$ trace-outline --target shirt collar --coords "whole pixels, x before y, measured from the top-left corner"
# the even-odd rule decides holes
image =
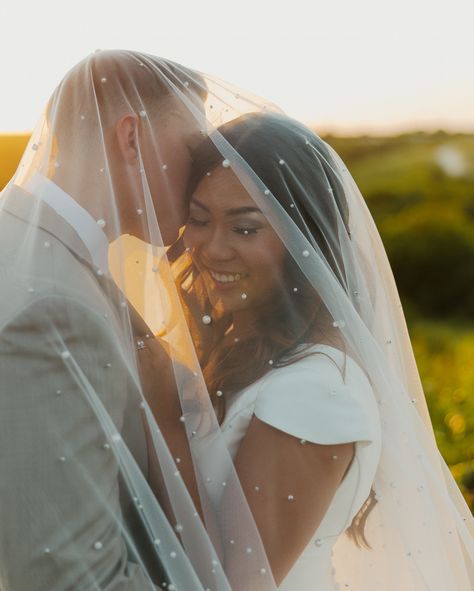
[[[109,242],[106,235],[94,218],[67,193],[51,180],[37,172],[31,178],[24,188],[39,199],[43,201],[52,208],[74,229],[87,248],[94,264],[103,271],[108,271],[108,254]]]

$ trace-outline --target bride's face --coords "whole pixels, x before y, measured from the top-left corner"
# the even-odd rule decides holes
[[[212,171],[210,176],[205,176],[198,185],[191,199],[189,217],[185,228],[184,239],[196,266],[201,273],[212,305],[221,312],[227,313],[253,309],[268,303],[272,295],[283,280],[283,269],[286,250],[279,238],[233,172],[223,167]]]

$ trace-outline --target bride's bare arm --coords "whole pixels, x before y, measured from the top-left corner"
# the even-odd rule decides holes
[[[261,421],[254,416],[235,459],[235,466],[262,539],[276,583],[279,585],[288,573],[320,524],[340,483],[350,465],[354,452],[354,443],[323,445],[306,442],[302,444],[300,440]],[[231,581],[238,579],[242,564],[233,564],[229,554],[226,570]],[[223,506],[223,511],[231,509]]]

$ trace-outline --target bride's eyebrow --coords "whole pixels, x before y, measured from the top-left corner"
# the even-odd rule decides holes
[[[227,210],[226,210],[225,214],[230,216],[248,213],[258,213],[262,214],[261,210],[259,208],[250,206],[246,206],[244,207],[234,208]]]
[[[195,197],[191,197],[190,203],[195,205],[199,207],[204,210],[204,211],[209,212],[209,209]]]
[[[233,208],[226,210],[225,213],[226,215],[230,216],[248,213],[258,213],[262,214],[262,211],[258,208],[254,206],[242,206],[244,207]],[[193,204],[199,207],[205,211],[210,212],[208,208],[195,197],[192,197],[190,201]]]

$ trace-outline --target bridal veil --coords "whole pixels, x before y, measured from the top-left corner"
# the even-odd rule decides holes
[[[1,490],[0,522],[9,524],[10,537],[1,536],[0,586],[8,591],[21,588],[59,590],[107,588],[110,581],[137,577],[140,589],[271,591],[276,588],[263,544],[220,430],[218,412],[229,392],[207,388],[190,320],[203,341],[219,323],[203,298],[176,280],[189,258],[181,233],[197,158],[206,142],[222,168],[237,178],[284,246],[285,273],[275,280],[274,312],[284,336],[264,345],[265,372],[286,362],[289,352],[297,349],[304,356],[310,328],[353,358],[369,378],[378,407],[382,446],[364,531],[369,549],[341,530],[333,552],[335,576],[342,589],[366,591],[467,591],[474,580],[474,520],[437,447],[396,286],[378,231],[353,178],[334,150],[306,127],[287,118],[275,105],[222,81],[160,58],[132,51],[104,51],[91,54],[65,76],[50,99],[13,178],[0,198],[2,302],[0,309],[0,406]],[[200,174],[212,177],[216,170],[202,159]],[[228,564],[238,565],[238,579],[229,572]],[[354,498],[355,506],[361,509],[367,499]],[[239,368],[245,382],[246,363]]]

